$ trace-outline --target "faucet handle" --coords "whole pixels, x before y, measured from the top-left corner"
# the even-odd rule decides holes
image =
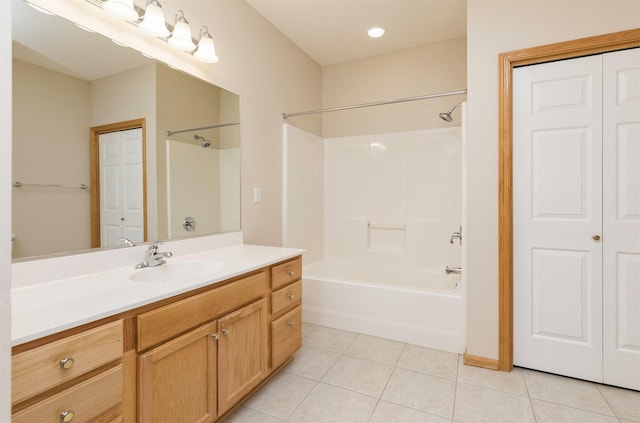
[[[159,246],[162,242],[158,240],[159,241],[155,241],[150,244],[147,251],[150,252],[155,253],[153,254],[157,253]]]

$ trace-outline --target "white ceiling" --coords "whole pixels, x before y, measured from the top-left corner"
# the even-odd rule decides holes
[[[446,40],[466,37],[466,0],[246,0],[254,9],[268,20],[320,65],[330,65]],[[118,46],[105,37],[83,31],[70,22],[35,11],[22,0],[12,0],[12,25],[14,44],[14,56],[26,61],[72,75],[90,81],[138,66],[149,61],[136,51]],[[371,39],[365,34],[369,28],[377,25],[384,26],[388,33],[380,39]],[[73,40],[73,49],[68,49],[66,43],[59,43],[60,39]],[[56,37],[43,37],[42,34],[56,34]]]
[[[466,37],[466,0],[246,0],[256,11],[262,15],[320,65],[330,65],[446,40]],[[384,26],[388,31],[381,39],[372,39],[367,36],[366,31],[373,26]]]
[[[128,70],[152,62],[137,51],[117,45],[109,39],[98,34],[85,31],[68,21],[59,17],[45,14],[34,9],[21,0],[12,0],[12,22],[13,56],[18,59],[81,79],[91,81],[110,75]]]

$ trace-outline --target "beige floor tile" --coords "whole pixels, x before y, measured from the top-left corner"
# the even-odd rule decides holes
[[[570,407],[538,400],[532,400],[532,403],[537,423],[618,423],[618,419],[612,416],[608,416]]]
[[[363,423],[368,421],[376,406],[377,400],[374,398],[354,392],[322,383],[319,383],[300,405],[295,411],[288,421],[294,423],[336,423],[340,422],[349,423]]]
[[[309,334],[315,330],[318,326],[313,324],[303,322],[302,325],[302,337],[303,339]]]
[[[291,415],[296,408],[312,390],[318,382],[292,374],[281,372],[276,376],[245,403],[245,406],[263,413],[285,420]]]
[[[453,409],[453,404],[455,392],[455,382],[451,380],[428,375],[422,373],[396,368],[393,373],[382,396],[383,400],[446,418],[451,418]]]
[[[397,366],[401,368],[415,371],[431,375],[456,380],[458,362],[458,355],[454,353],[421,347],[413,345],[406,345],[399,359]]]
[[[384,401],[380,401],[377,406],[369,423],[449,423],[450,420],[420,411],[394,404]]]
[[[613,416],[614,414],[611,408],[607,403],[595,384],[590,382],[539,372],[524,369],[523,373],[526,385],[531,398],[568,406],[607,415]]]
[[[401,354],[405,344],[400,342],[364,335],[360,335],[353,343],[344,354],[354,357],[376,362],[387,365],[394,366]]]
[[[348,349],[358,336],[358,334],[337,329],[319,326],[317,326],[312,330],[303,338],[303,345],[331,351],[338,353],[342,353]]]
[[[346,356],[342,356],[325,375],[322,381],[328,384],[340,387],[377,398],[380,397],[393,371],[393,367],[357,358]]]
[[[319,381],[329,370],[340,356],[340,354],[324,349],[320,349],[303,345],[294,355],[294,359],[284,370],[285,372]]]
[[[640,423],[640,392],[626,389],[603,385],[598,385],[598,388],[612,408],[615,414],[618,418],[635,422]]]
[[[505,372],[464,365],[462,358],[459,360],[458,377],[458,381],[465,383],[484,387],[523,396],[528,396],[524,380],[522,369],[515,368],[510,372]]]
[[[455,422],[472,423],[534,423],[535,421],[529,398],[521,396],[477,386],[461,383],[457,383],[454,418]]]
[[[277,418],[243,406],[233,413],[224,423],[286,423],[286,421]]]

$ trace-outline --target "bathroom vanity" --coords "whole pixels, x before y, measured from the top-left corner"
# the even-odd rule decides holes
[[[17,302],[14,319],[25,319],[31,312],[43,318],[31,330],[24,323],[15,327],[12,363],[12,422],[212,422],[223,418],[292,359],[292,354],[301,346],[301,251],[273,247],[237,246],[194,256],[151,269],[131,270],[125,269],[24,288],[13,295]],[[21,295],[46,295],[59,283],[58,289],[72,289],[69,284],[92,283],[87,278],[103,282],[110,279],[117,289],[97,294],[108,305],[84,304],[84,314],[77,310],[77,321],[90,320],[77,325],[70,320],[63,325],[54,318],[56,308],[63,310],[72,303],[63,302],[29,310],[21,300]],[[171,282],[172,270],[195,268],[199,269],[185,281]],[[141,272],[157,270],[157,275]],[[217,263],[208,268],[202,263]],[[112,314],[104,310],[112,306]]]

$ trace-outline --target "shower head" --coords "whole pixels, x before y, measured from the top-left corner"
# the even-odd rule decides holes
[[[461,103],[459,103],[455,105],[450,109],[446,112],[439,113],[439,117],[445,121],[448,122],[452,122],[452,120],[453,120],[451,115],[454,110],[458,107],[461,106]]]
[[[210,147],[211,145],[211,141],[208,140],[203,137],[196,134],[195,136],[194,134],[194,139],[200,142],[200,145],[204,148]]]

